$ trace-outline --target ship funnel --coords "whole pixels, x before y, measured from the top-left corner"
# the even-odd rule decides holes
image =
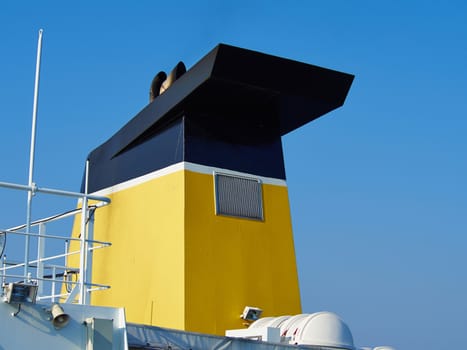
[[[111,282],[113,289],[92,296],[92,304],[101,306],[124,305],[128,322],[221,335],[227,329],[237,328],[260,317],[260,306],[265,316],[301,314],[300,297],[282,143],[283,136],[341,106],[344,102],[353,79],[352,75],[288,59],[223,44],[219,44],[187,71],[182,61],[164,78],[164,72],[156,76],[151,87],[153,102],[146,106],[106,142],[90,153],[88,170],[82,191],[108,196],[113,204],[102,209],[101,216],[94,228],[94,239],[113,242],[113,250],[94,255],[92,274],[94,279]],[[131,268],[121,270],[122,256],[132,261]],[[128,298],[128,286],[134,286],[139,298]],[[80,236],[80,225],[75,225],[72,237]],[[67,265],[79,267],[80,261],[71,259]],[[70,251],[77,249],[79,241],[75,241]],[[250,307],[239,317],[246,304]]]
[[[52,323],[56,330],[57,329],[61,329],[67,325],[69,321],[70,317],[69,315],[65,313],[63,309],[59,304],[55,303],[52,306],[51,310],[52,318]]]

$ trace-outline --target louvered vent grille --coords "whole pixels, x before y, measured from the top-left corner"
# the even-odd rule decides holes
[[[223,215],[239,217],[252,219],[263,220],[262,189],[261,182],[257,179],[215,173],[215,189],[216,211],[216,215]]]

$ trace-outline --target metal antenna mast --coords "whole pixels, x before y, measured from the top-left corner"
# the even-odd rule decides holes
[[[27,206],[26,229],[25,255],[24,268],[24,276],[27,277],[29,268],[29,250],[30,236],[29,236],[31,225],[31,216],[32,198],[35,193],[35,184],[33,181],[34,163],[35,149],[36,127],[37,114],[40,73],[41,54],[42,46],[42,38],[43,30],[40,28],[38,35],[38,41],[36,63],[33,109],[30,151],[29,173],[28,182],[29,189],[28,194]]]

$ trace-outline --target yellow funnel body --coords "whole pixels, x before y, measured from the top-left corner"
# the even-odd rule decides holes
[[[187,164],[181,163],[99,193],[111,197],[112,205],[97,210],[95,221],[95,240],[112,241],[112,248],[94,253],[93,261],[93,280],[113,286],[110,290],[93,293],[92,304],[104,306],[125,306],[127,321],[213,334],[224,334],[225,330],[243,327],[240,316],[245,306],[261,307],[264,316],[301,313],[301,309],[287,190],[282,180],[263,179],[249,175],[242,176],[260,181],[264,213],[264,220],[229,216],[216,214],[214,176],[209,167],[195,166],[197,171],[189,170]],[[229,171],[221,171],[227,176]]]

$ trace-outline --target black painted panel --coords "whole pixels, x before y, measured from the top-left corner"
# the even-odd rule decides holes
[[[156,134],[142,143],[112,158],[106,157],[105,154],[101,156],[93,152],[90,156],[89,182],[88,189],[90,193],[103,189],[166,167],[179,162],[183,161],[184,145],[183,138],[184,140],[183,119],[178,119]]]
[[[185,160],[191,162],[269,177],[285,179],[281,140],[281,136],[313,120],[343,104],[353,80],[352,75],[300,62],[221,44],[211,51],[169,87],[163,94],[158,96],[105,143],[89,154],[90,168],[89,191],[93,192],[151,172]]]
[[[285,179],[285,171],[283,158],[281,138],[279,136],[275,137],[262,137],[258,135],[254,138],[249,137],[233,139],[226,136],[220,137],[216,134],[209,132],[197,118],[191,116],[186,118],[186,131],[185,160],[193,163],[216,167],[268,177],[281,179]],[[226,135],[229,130],[225,130]]]

